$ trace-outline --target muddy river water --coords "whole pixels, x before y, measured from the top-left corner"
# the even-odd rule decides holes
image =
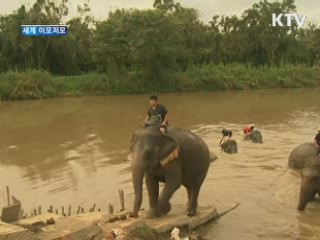
[[[239,207],[203,228],[202,233],[207,239],[231,240],[250,239],[316,239],[320,234],[320,203],[310,203],[303,213],[296,212],[300,180],[298,176],[287,169],[287,160],[290,150],[298,144],[311,141],[320,125],[319,89],[301,89],[297,90],[268,90],[167,94],[161,94],[159,100],[169,108],[171,125],[191,129],[204,138],[211,150],[220,157],[211,165],[199,198],[199,205],[214,205],[220,208],[240,202]],[[74,209],[82,205],[86,210],[95,203],[103,211],[107,211],[109,203],[114,204],[115,208],[120,208],[118,197],[118,189],[124,189],[127,209],[132,207],[133,191],[129,169],[130,163],[123,160],[128,153],[128,146],[132,131],[142,123],[148,106],[148,95],[142,95],[67,98],[36,101],[0,102],[0,207],[6,204],[4,186],[9,185],[12,194],[21,200],[25,210],[30,211],[40,205],[45,209],[52,205],[57,208],[71,204]],[[239,153],[234,155],[223,154],[218,147],[222,127],[232,128],[234,139],[238,141]],[[264,141],[263,145],[243,142],[242,129],[247,123],[255,123],[257,128],[262,132]],[[173,204],[186,204],[186,192],[182,187],[175,194],[172,200]],[[144,197],[143,206],[147,207],[148,200]]]

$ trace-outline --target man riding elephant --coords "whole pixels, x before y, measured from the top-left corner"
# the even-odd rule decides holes
[[[260,131],[255,129],[255,128],[254,124],[249,124],[251,125],[246,126],[243,130],[245,136],[244,137],[245,140],[247,141],[251,141],[255,143],[261,143],[263,142],[262,137],[262,135]]]
[[[166,107],[161,104],[158,103],[158,98],[156,95],[152,95],[149,99],[150,103],[150,107],[147,111],[147,114],[144,121],[144,126],[148,126],[150,124],[158,124],[160,127],[160,131],[163,133],[167,132],[166,131],[166,127],[168,123],[168,111]]]
[[[231,139],[232,135],[232,131],[224,128],[222,130],[222,137],[220,141],[219,145],[221,148],[221,150],[227,153],[237,153],[237,144],[235,140]]]
[[[167,214],[171,208],[170,200],[175,191],[179,189],[182,185],[186,188],[188,199],[186,210],[187,216],[192,216],[196,215],[198,203],[198,198],[201,186],[206,177],[210,162],[210,153],[207,144],[197,135],[188,130],[179,128],[168,127],[166,134],[161,133],[158,127],[152,125],[147,127],[136,129],[131,140],[130,149],[132,157],[131,164],[131,169],[134,192],[134,203],[133,210],[130,214],[131,217],[138,217],[138,213],[142,203],[143,189],[143,179],[145,178],[149,200],[149,209],[147,216],[153,218]],[[160,194],[159,182],[163,182],[164,186]]]

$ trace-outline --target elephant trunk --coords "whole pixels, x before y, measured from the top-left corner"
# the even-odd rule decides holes
[[[134,217],[138,217],[138,213],[140,209],[142,203],[142,199],[143,187],[142,188],[143,182],[144,173],[146,169],[146,167],[142,165],[144,164],[139,164],[139,158],[135,157],[133,157],[132,164],[132,178],[134,190],[135,198],[134,197],[133,215]]]
[[[309,178],[303,177],[301,183],[300,190],[300,194],[299,201],[297,209],[302,212],[305,208],[308,202],[313,201],[316,193],[311,184],[311,182]]]

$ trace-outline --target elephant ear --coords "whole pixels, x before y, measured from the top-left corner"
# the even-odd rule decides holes
[[[131,140],[129,144],[129,150],[130,152],[128,156],[128,160],[132,160],[133,156],[133,149],[135,145],[137,140],[137,136],[139,132],[138,131],[140,130],[136,130],[133,134],[131,138]]]
[[[136,143],[138,137],[141,133],[141,129],[136,129],[133,134],[131,139],[129,147],[130,151],[132,151],[134,146]]]
[[[161,150],[161,156],[160,163],[162,167],[165,167],[169,162],[173,161],[179,157],[180,153],[180,149],[178,144],[176,140],[170,136],[169,135],[165,135],[165,137],[162,143]]]

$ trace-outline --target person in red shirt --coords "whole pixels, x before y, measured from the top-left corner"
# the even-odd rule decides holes
[[[243,129],[243,131],[245,135],[249,135],[254,129],[254,124],[251,124],[247,126]]]

